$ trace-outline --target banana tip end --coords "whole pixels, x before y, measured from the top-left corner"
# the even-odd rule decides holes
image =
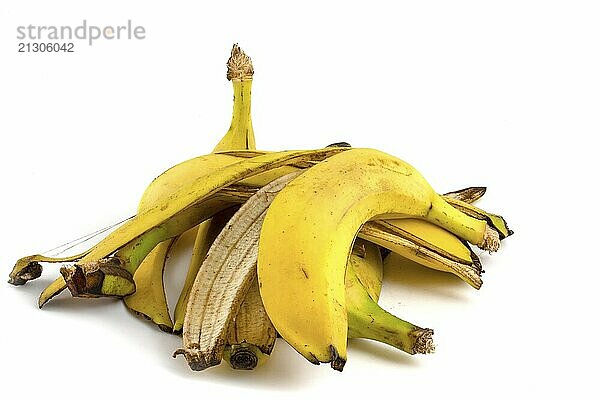
[[[413,350],[414,354],[430,354],[435,352],[435,345],[432,336],[434,333],[433,329],[425,328],[419,328],[412,332],[412,334],[415,338],[412,350]]]
[[[336,346],[330,345],[329,347],[331,362],[330,360],[331,366],[332,368],[337,371],[342,372],[346,362],[346,359],[340,356],[339,353],[335,347]]]
[[[238,370],[251,370],[257,367],[259,362],[259,358],[255,352],[256,351],[261,351],[255,347],[240,347],[235,349],[232,349],[229,362],[232,368]]]
[[[182,354],[185,358],[187,363],[191,370],[196,371],[201,371],[216,365],[220,364],[220,359],[215,357],[206,357],[200,352],[194,349],[193,350],[185,349],[177,349],[173,354],[173,359]]]
[[[498,251],[500,244],[500,237],[499,232],[487,225],[486,226],[482,242],[479,246],[482,250],[486,250],[490,252],[490,253]]]

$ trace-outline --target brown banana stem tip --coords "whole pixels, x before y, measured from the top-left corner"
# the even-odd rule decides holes
[[[329,346],[331,368],[332,368],[337,371],[341,372],[345,366],[346,360],[340,356],[336,348],[332,345]]]
[[[256,354],[251,350],[245,347],[241,347],[231,351],[230,362],[233,369],[242,370],[251,370],[255,368],[258,364],[258,358]]]
[[[10,274],[8,282],[13,285],[19,286],[23,285],[29,281],[40,277],[42,273],[42,266],[37,262],[29,262],[25,267],[21,269],[15,274]]]
[[[432,336],[435,332],[431,329],[427,328],[418,328],[411,332],[411,334],[415,339],[412,349],[414,354],[429,354],[435,352],[435,346],[433,342]]]
[[[206,369],[214,366],[219,365],[221,360],[212,354],[210,354],[207,356],[201,353],[196,347],[192,349],[179,349],[174,352],[172,356],[175,358],[180,355],[184,356],[191,370],[196,371],[202,371]]]
[[[495,252],[499,249],[500,245],[500,237],[498,232],[494,229],[487,225],[486,226],[484,236],[482,243],[478,247],[482,248],[481,249],[489,251],[490,253]]]
[[[231,81],[232,80],[236,80],[240,81],[251,80],[253,77],[254,72],[252,63],[250,57],[248,57],[238,45],[239,44],[234,44],[231,53],[230,57],[227,63],[227,79]]]

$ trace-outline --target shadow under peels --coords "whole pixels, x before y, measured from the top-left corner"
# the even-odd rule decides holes
[[[221,383],[229,388],[233,385],[250,389],[265,389],[281,391],[287,391],[301,388],[305,386],[309,375],[314,374],[325,375],[318,368],[329,370],[333,373],[338,373],[325,364],[316,367],[307,361],[284,341],[278,338],[272,353],[266,361],[253,370],[233,370],[224,359],[220,365],[198,372],[192,371],[182,357],[163,359],[164,367],[170,372],[185,378],[205,379],[213,383]]]
[[[20,293],[20,296],[26,299],[25,303],[33,307],[38,308],[38,298],[41,292],[59,276],[58,270],[54,273],[47,273],[41,277],[34,280],[29,281],[25,284],[20,286],[15,286],[5,282],[7,289],[15,290],[16,293]],[[54,298],[43,307],[45,308],[54,301],[67,298],[72,298],[67,289]]]
[[[349,360],[352,356],[352,353],[359,352],[378,359],[378,361],[385,361],[391,364],[400,365],[404,365],[414,367],[418,365],[418,360],[414,357],[422,357],[427,355],[420,355],[414,356],[401,351],[388,345],[367,339],[349,339],[348,345],[349,349]]]
[[[406,288],[415,293],[422,293],[428,296],[432,296],[460,301],[467,301],[469,297],[467,293],[475,290],[465,282],[458,277],[450,273],[426,267],[409,260],[397,254],[391,253],[386,258],[384,262],[384,285],[391,285],[391,287]]]

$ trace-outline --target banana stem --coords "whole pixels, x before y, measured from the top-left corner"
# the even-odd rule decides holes
[[[435,348],[432,340],[433,330],[416,326],[393,315],[384,310],[375,303],[376,302],[368,301],[361,305],[361,313],[348,313],[350,330],[349,335],[356,338],[365,338],[382,342],[397,348],[410,354],[425,354],[433,352]]]
[[[254,137],[251,116],[251,94],[252,80],[240,80],[242,81],[233,80],[234,98],[234,102],[233,113],[230,131],[238,133],[238,135],[246,140],[245,145],[240,148],[249,149],[255,148]]]
[[[234,100],[233,113],[231,125],[229,130],[213,150],[213,152],[223,151],[235,149],[256,149],[255,141],[251,118],[251,91],[253,74],[254,72],[251,60],[241,49],[236,43],[232,49],[230,58],[227,63],[227,79],[232,81],[234,92]]]
[[[356,273],[354,264],[350,264],[346,272],[346,292],[348,323],[348,336],[354,338],[365,338],[388,344],[410,354],[425,354],[433,352],[435,348],[432,340],[433,330],[421,328],[409,322],[403,320],[384,310],[371,297],[365,288],[360,282]]]
[[[233,80],[234,97],[233,114],[230,128],[227,133],[216,146],[213,151],[215,152],[236,149],[255,149],[255,141],[251,117],[251,94],[252,80]]]
[[[254,369],[265,360],[268,356],[256,345],[244,342],[245,343],[236,344],[226,347],[223,356],[224,359],[228,362],[232,369],[241,370],[250,370]]]

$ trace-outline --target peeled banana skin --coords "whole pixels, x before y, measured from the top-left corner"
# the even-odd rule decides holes
[[[167,240],[158,244],[143,260],[133,276],[134,281],[136,285],[136,291],[128,296],[124,296],[123,300],[128,309],[137,315],[149,320],[156,324],[160,329],[166,332],[172,332],[173,327],[173,323],[169,314],[168,306],[165,292],[163,275],[169,253],[179,238],[175,237]]]
[[[215,214],[210,220],[202,222],[198,227],[192,251],[192,256],[188,268],[184,284],[177,302],[174,313],[174,323],[172,332],[178,335],[182,334],[184,320],[190,293],[195,279],[199,269],[207,254],[213,242],[234,213],[235,213],[239,207],[235,206]]]
[[[258,263],[258,272],[261,294],[267,312],[280,335],[311,363],[327,362],[340,371],[345,363],[348,326],[344,285],[345,266],[354,238],[364,223],[375,217],[382,218],[407,217],[422,218],[443,228],[463,239],[488,250],[497,249],[499,239],[497,232],[488,227],[486,222],[471,217],[452,207],[432,189],[422,176],[409,164],[379,151],[368,149],[348,149],[309,169],[285,187],[270,206],[261,233]],[[290,314],[289,308],[299,311]]]
[[[174,356],[183,355],[192,370],[202,370],[219,364],[222,359],[228,331],[256,274],[256,262],[260,232],[266,211],[277,194],[286,184],[294,179],[301,172],[297,172],[283,176],[266,185],[240,207],[214,242],[195,279],[187,306],[183,332],[183,348],[175,352]]]
[[[354,242],[352,249],[346,268],[352,268],[353,269],[357,279],[373,301],[378,302],[382,290],[383,274],[383,258],[381,252],[381,248],[377,245],[371,242],[358,238]],[[348,295],[348,285],[346,285],[347,297]]]

